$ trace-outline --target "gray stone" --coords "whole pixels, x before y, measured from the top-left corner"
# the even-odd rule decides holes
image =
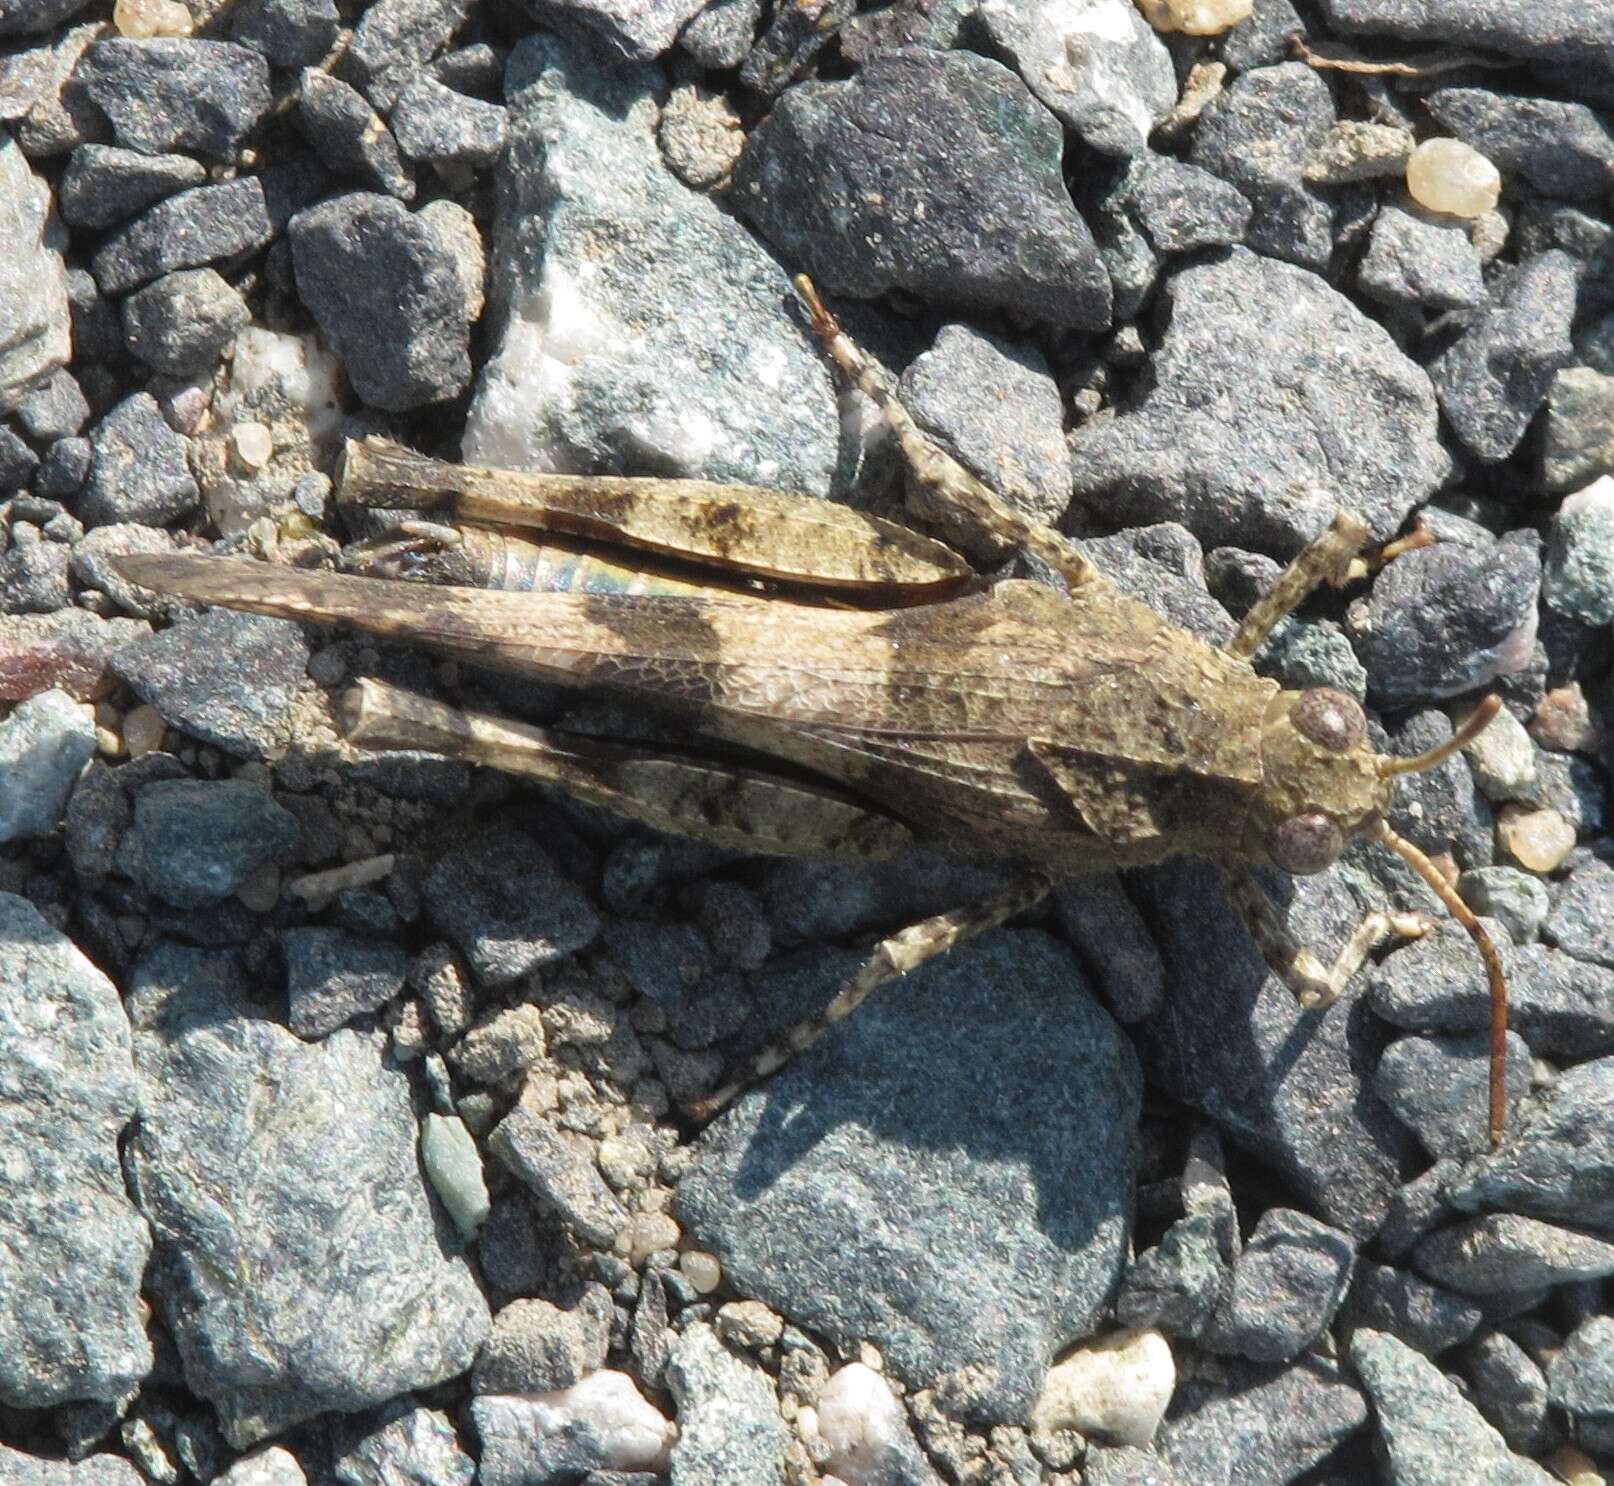
[[[872,1340],[897,1376],[917,1385],[947,1385],[978,1420],[1021,1419],[1057,1349],[1097,1328],[1119,1274],[1128,1231],[1137,1089],[1131,1052],[1112,1021],[1087,995],[1067,953],[1041,934],[999,932],[981,939],[883,991],[708,1128],[677,1198],[681,1219],[698,1244],[717,1252],[734,1287],[843,1342]],[[989,1232],[969,1215],[992,1211]]]
[[[1478,1033],[1401,1038],[1386,1049],[1374,1076],[1374,1091],[1416,1135],[1433,1158],[1474,1155],[1487,1148],[1488,1036]],[[1505,1064],[1506,1106],[1510,1112],[1530,1089],[1530,1050],[1524,1039],[1510,1031]]]
[[[1081,1479],[1083,1486],[1180,1486],[1180,1479],[1167,1462],[1152,1450],[1128,1446],[1107,1447],[1093,1442],[1084,1458]]]
[[[561,1218],[581,1243],[608,1251],[629,1221],[629,1211],[610,1190],[596,1168],[590,1143],[582,1136],[556,1128],[519,1104],[491,1133],[488,1146],[504,1165]]]
[[[125,299],[120,306],[125,342],[131,353],[155,369],[173,377],[203,376],[211,372],[239,331],[251,322],[251,313],[240,293],[211,268],[178,271],[156,280]]]
[[[431,923],[460,949],[476,977],[489,986],[508,986],[540,966],[552,963],[592,943],[600,933],[600,920],[578,889],[559,874],[552,859],[529,837],[516,831],[495,828],[442,855],[430,871],[425,884],[425,908]]]
[[[11,1486],[149,1486],[149,1481],[127,1457],[111,1454],[93,1454],[81,1459],[67,1460],[30,1455],[0,1444],[0,1477]]]
[[[1507,56],[1584,64],[1593,72],[1610,73],[1606,41],[1614,22],[1614,7],[1609,0],[1532,0],[1527,5],[1477,6],[1470,0],[1324,0],[1322,9],[1329,22],[1339,29],[1460,47],[1499,51]]]
[[[123,221],[173,193],[203,184],[207,177],[206,166],[188,155],[154,154],[114,146],[86,143],[75,149],[63,173],[58,194],[60,214],[72,226],[101,229]]]
[[[477,1360],[472,1381],[475,1394],[548,1392],[568,1388],[604,1365],[610,1343],[612,1304],[609,1292],[601,1285],[588,1285],[576,1303],[564,1309],[544,1299],[516,1299],[494,1316],[492,1333]]]
[[[536,337],[555,336],[567,349],[566,385],[554,387],[552,353],[539,350],[527,311],[494,324],[492,354],[468,418],[464,457],[503,467],[650,472],[825,494],[836,479],[840,428],[833,388],[820,358],[791,312],[788,277],[741,225],[668,173],[655,142],[654,81],[640,69],[608,70],[585,53],[548,36],[518,44],[509,63],[510,141],[503,164],[508,184],[494,234],[491,294],[494,305],[552,306]]]
[[[466,1370],[490,1328],[488,1308],[421,1176],[416,1147],[418,1130],[407,1074],[388,1057],[386,1036],[343,1029],[317,1045],[304,1043],[263,1015],[227,956],[163,945],[138,965],[129,991],[142,1115],[127,1158],[137,1199],[159,1235],[154,1295],[179,1348],[189,1386],[215,1406],[226,1438],[237,1450],[326,1410],[355,1412]]]
[[[268,66],[260,54],[232,42],[191,37],[110,38],[92,44],[76,66],[71,87],[82,91],[109,122],[117,144],[149,155],[182,150],[222,161],[233,161],[245,137],[267,114],[271,104]]]
[[[359,87],[379,111],[390,111],[403,87],[445,46],[464,23],[471,7],[470,0],[380,0],[367,7],[355,26],[338,72]]]
[[[52,688],[21,702],[0,725],[0,844],[46,836],[60,824],[75,780],[95,753],[95,729],[85,711],[63,691]]]
[[[711,0],[687,24],[679,37],[679,47],[703,66],[715,70],[735,68],[743,62],[751,48],[761,20],[762,8],[761,0]]]
[[[1361,1239],[1375,1229],[1413,1160],[1412,1140],[1380,1102],[1362,1096],[1362,1070],[1376,1058],[1384,1033],[1350,996],[1321,1013],[1301,1011],[1290,991],[1271,975],[1222,893],[1212,868],[1187,860],[1128,877],[1128,883],[1157,937],[1167,969],[1167,994],[1162,1012],[1134,1028],[1146,1071],[1161,1088],[1214,1119],[1228,1138],[1280,1172],[1323,1218]],[[1368,908],[1383,906],[1384,898],[1365,874],[1338,867],[1328,873],[1276,882],[1290,931],[1304,944],[1340,944]]]
[[[164,630],[144,636],[119,650],[112,661],[116,672],[142,700],[155,707],[166,724],[213,745],[238,758],[259,759],[277,755],[289,739],[293,700],[305,677],[309,651],[300,626],[289,621],[216,609],[185,617]]]
[[[1122,1325],[1141,1329],[1156,1328],[1169,1335],[1189,1339],[1199,1336],[1211,1318],[1230,1279],[1228,1267],[1223,1263],[1217,1238],[1217,1221],[1213,1214],[1193,1212],[1169,1225],[1157,1245],[1140,1253],[1126,1271],[1115,1301],[1116,1319]]]
[[[299,68],[319,62],[330,51],[340,28],[340,17],[333,0],[235,0],[226,13],[225,21],[232,39],[262,55],[272,65],[284,68]]]
[[[1391,1264],[1408,1258],[1419,1239],[1453,1216],[1443,1197],[1445,1184],[1459,1171],[1460,1163],[1453,1158],[1442,1158],[1397,1190],[1383,1223],[1374,1238],[1374,1251]]]
[[[1107,537],[1077,539],[1073,544],[1118,590],[1142,601],[1165,618],[1214,645],[1225,643],[1236,629],[1228,613],[1209,596],[1201,548],[1191,532],[1173,521],[1153,525],[1131,527]]]
[[[16,406],[16,416],[23,429],[34,439],[42,441],[58,441],[78,434],[90,417],[90,409],[77,379],[64,367],[37,384]]]
[[[1046,524],[1057,524],[1071,501],[1071,475],[1060,394],[1046,359],[1032,347],[1014,344],[958,323],[943,326],[931,349],[917,357],[900,379],[899,393],[910,414],[933,438],[1014,508]]]
[[[389,120],[400,149],[411,159],[436,164],[484,168],[492,165],[504,151],[508,132],[506,108],[463,95],[424,75],[413,80],[402,92]]]
[[[300,79],[297,118],[298,127],[320,160],[335,175],[356,181],[367,189],[385,192],[405,202],[413,201],[417,187],[404,168],[398,144],[389,128],[359,91],[316,67],[304,67]]]
[[[1477,1212],[1504,1210],[1614,1233],[1614,1057],[1603,1057],[1565,1070],[1501,1148],[1475,1161],[1448,1187],[1447,1200],[1464,1211]]]
[[[673,1342],[666,1369],[667,1386],[678,1406],[679,1436],[671,1451],[670,1465],[672,1486],[783,1486],[785,1457],[794,1437],[781,1418],[774,1385],[769,1376],[749,1360],[728,1351],[709,1325],[697,1322],[681,1332]]]
[[[1588,1318],[1575,1328],[1556,1355],[1548,1362],[1546,1372],[1550,1402],[1569,1413],[1583,1429],[1589,1424],[1600,1426],[1604,1430],[1614,1422],[1614,1316],[1598,1314]]]
[[[71,600],[69,577],[70,553],[64,544],[38,540],[21,545],[16,545],[0,556],[0,612],[14,614],[54,612],[67,606]]]
[[[1550,911],[1551,899],[1545,883],[1538,877],[1520,869],[1503,866],[1478,868],[1463,872],[1458,881],[1459,894],[1477,914],[1494,919],[1504,927],[1515,943],[1528,943],[1536,938]]]
[[[1411,130],[1385,123],[1343,119],[1333,126],[1320,147],[1307,162],[1303,179],[1314,185],[1342,185],[1367,180],[1402,177],[1416,142]]]
[[[1597,856],[1590,856],[1578,863],[1557,887],[1552,911],[1544,927],[1545,936],[1571,957],[1596,966],[1614,967],[1614,863]]]
[[[607,924],[604,937],[607,950],[636,992],[676,1015],[711,969],[711,953],[704,938],[692,925],[616,918]]]
[[[1551,521],[1543,567],[1543,590],[1549,604],[1558,612],[1589,625],[1605,625],[1614,619],[1614,487],[1602,479],[1566,501]]]
[[[400,944],[350,933],[344,929],[326,926],[310,926],[283,930],[279,936],[286,967],[289,1021],[292,1032],[306,1040],[319,1040],[355,1018],[376,1010],[402,991],[408,967],[408,956]]]
[[[0,132],[0,271],[0,413],[11,412],[39,381],[67,362],[71,353],[69,306],[59,227],[51,224],[49,185],[34,173],[9,133]]]
[[[1488,547],[1448,541],[1404,554],[1379,572],[1369,595],[1353,602],[1346,612],[1345,628],[1369,676],[1369,696],[1381,707],[1402,708],[1462,695],[1523,668],[1534,640],[1542,568],[1535,533],[1523,529]]]
[[[1344,1299],[1354,1264],[1354,1243],[1345,1232],[1292,1209],[1274,1208],[1263,1213],[1234,1264],[1230,1284],[1205,1343],[1210,1350],[1243,1357],[1254,1362],[1281,1362],[1297,1357],[1324,1333]]]
[[[139,1291],[151,1243],[145,1223],[127,1199],[117,1145],[136,1110],[136,1094],[126,1020],[113,985],[25,899],[0,893],[0,1144],[11,1156],[0,1168],[0,1248],[7,1256],[7,1281],[0,1289],[0,1401],[14,1408],[41,1409],[76,1400],[115,1402],[135,1389],[153,1366]],[[9,1481],[33,1478],[12,1475],[0,1450],[0,1476]]]
[[[1514,948],[1494,925],[1491,931],[1503,963],[1510,1004],[1510,1023],[1536,1053],[1580,1055],[1614,1048],[1614,973],[1541,944]],[[1375,1014],[1407,1030],[1431,1032],[1479,1032],[1489,1025],[1489,992],[1485,971],[1467,934],[1453,922],[1442,922],[1434,933],[1402,947],[1368,972],[1367,988]]]
[[[1112,1013],[1125,1025],[1157,1012],[1165,995],[1165,972],[1160,953],[1141,914],[1116,874],[1108,873],[1081,876],[1057,887],[1053,899],[1058,925],[1103,993]]]
[[[1605,118],[1582,104],[1538,97],[1522,97],[1478,87],[1452,87],[1435,90],[1425,101],[1426,109],[1444,131],[1474,147],[1501,170],[1505,178],[1520,177],[1545,196],[1594,200],[1614,191],[1614,137]]]
[[[1494,1331],[1474,1341],[1464,1353],[1464,1367],[1474,1402],[1490,1423],[1500,1432],[1509,1448],[1521,1454],[1540,1455],[1555,1442],[1556,1428],[1549,1415],[1548,1386],[1543,1371],[1518,1343],[1502,1331]]]
[[[1186,268],[1169,277],[1163,291],[1170,322],[1151,360],[1147,392],[1112,418],[1092,420],[1072,436],[1077,501],[1112,522],[1182,521],[1206,546],[1224,543],[1290,556],[1325,526],[1342,504],[1362,515],[1377,538],[1388,538],[1443,479],[1450,465],[1437,440],[1437,408],[1426,376],[1397,349],[1387,334],[1317,276],[1236,247],[1223,259]],[[1229,419],[1223,410],[1230,388],[1291,388],[1291,394],[1262,405],[1260,419]],[[1284,304],[1285,334],[1277,337],[1249,314],[1250,305]],[[1352,451],[1343,464],[1326,452],[1338,448]]]
[[[1497,1433],[1439,1368],[1395,1337],[1365,1329],[1353,1335],[1350,1357],[1373,1403],[1378,1432],[1387,1453],[1391,1486],[1545,1486],[1554,1478],[1542,1468],[1512,1453]]]
[[[135,795],[133,825],[124,842],[119,867],[148,890],[176,908],[208,907],[233,894],[261,864],[288,858],[298,842],[296,819],[275,803],[267,791],[246,781],[167,779],[147,784]]]
[[[443,1412],[413,1405],[404,1398],[386,1407],[381,1421],[343,1449],[333,1462],[332,1475],[339,1486],[438,1486],[471,1486],[476,1474],[476,1464],[460,1443],[453,1421]],[[260,1486],[279,1486],[273,1482],[264,1482]],[[218,1486],[231,1486],[221,1480]],[[253,1486],[243,1481],[239,1486]]]
[[[1288,689],[1300,690],[1320,686],[1331,686],[1365,702],[1368,682],[1367,674],[1340,626],[1332,621],[1298,621],[1290,617],[1279,622],[1252,661],[1256,670],[1281,682]]]
[[[1504,1295],[1614,1275],[1614,1244],[1518,1214],[1500,1213],[1471,1218],[1426,1236],[1414,1251],[1414,1266],[1428,1279],[1461,1293],[1484,1296]]]
[[[1154,248],[1161,254],[1186,253],[1205,248],[1228,246],[1244,241],[1252,214],[1252,206],[1243,193],[1210,170],[1162,155],[1141,161],[1131,171],[1123,200]]]
[[[1210,102],[1195,131],[1188,159],[1237,187],[1253,208],[1245,241],[1256,251],[1315,270],[1326,269],[1333,246],[1333,208],[1327,199],[1315,193],[1304,179],[1304,166],[1327,139],[1336,117],[1329,88],[1316,71],[1299,62],[1286,62],[1243,74]]]
[[[1193,1486],[1289,1486],[1364,1426],[1368,1414],[1362,1395],[1334,1364],[1320,1358],[1305,1358],[1292,1365],[1227,1364],[1217,1375],[1180,1381],[1156,1447],[1175,1470],[1177,1479]]]
[[[851,81],[805,83],[789,90],[748,140],[729,198],[787,261],[804,269],[827,291],[868,299],[900,287],[932,303],[978,312],[1006,309],[1063,327],[1100,330],[1110,323],[1111,290],[1091,236],[1072,205],[1060,175],[1061,131],[1015,75],[999,64],[967,52],[901,48],[877,53]],[[889,144],[898,122],[909,147],[894,155]]]
[[[1614,474],[1614,377],[1586,366],[1569,366],[1556,374],[1549,390],[1541,453],[1543,484],[1551,491],[1576,491],[1600,476]],[[1604,587],[1614,590],[1614,576]]]
[[[95,279],[103,293],[115,294],[131,290],[167,272],[233,259],[267,245],[274,235],[260,177],[244,176],[216,185],[199,186],[162,199],[114,231],[104,241],[91,260]]]
[[[985,0],[976,15],[996,51],[1012,64],[1035,95],[1091,148],[1110,155],[1131,156],[1146,151],[1150,133],[1177,102],[1177,86],[1169,51],[1130,0],[1081,0],[1069,6],[1050,7],[1027,0]]]
[[[1396,306],[1415,306],[1429,310],[1472,309],[1489,304],[1480,258],[1463,222],[1448,216],[1426,212],[1409,201],[1390,201],[1380,207],[1358,270],[1358,286],[1370,298]]]
[[[1389,1333],[1424,1355],[1435,1356],[1471,1338],[1482,1322],[1484,1314],[1478,1303],[1401,1269],[1360,1260],[1343,1312],[1347,1332],[1359,1328]]]
[[[341,359],[358,395],[369,405],[393,413],[457,397],[470,380],[468,307],[450,246],[431,224],[389,197],[356,192],[321,202],[296,214],[287,225],[298,291]]]
[[[132,819],[132,808],[120,783],[106,764],[98,760],[91,763],[78,777],[68,801],[63,823],[66,848],[75,872],[86,887],[98,886],[113,871],[118,843]]]
[[[1443,412],[1466,448],[1482,461],[1499,461],[1513,452],[1547,395],[1555,375],[1574,356],[1569,331],[1575,308],[1579,267],[1571,256],[1556,248],[1530,258],[1492,287],[1491,308],[1475,316],[1458,339],[1430,363],[1428,369]]]
[[[187,462],[187,443],[166,424],[156,400],[147,392],[135,392],[114,406],[91,430],[92,462],[82,498],[74,512],[87,527],[127,521],[163,526],[194,509],[201,494]]]

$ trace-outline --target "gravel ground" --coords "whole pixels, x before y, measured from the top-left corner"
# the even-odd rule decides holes
[[[651,1486],[1238,1486],[1602,1482],[1614,1467],[1614,1035],[1614,0],[1234,0],[908,0],[860,10],[852,0],[234,0],[0,0],[0,760],[0,1482],[8,1486]],[[808,271],[936,439],[1019,508],[1066,531],[1117,584],[1215,642],[1342,505],[1388,541],[1421,518],[1439,539],[1283,624],[1257,663],[1288,686],[1335,685],[1367,703],[1378,748],[1427,750],[1487,691],[1506,709],[1464,754],[1401,785],[1392,823],[1445,867],[1501,945],[1513,992],[1508,1142],[1485,1149],[1483,974],[1455,924],[1380,958],[1330,1011],[1303,1014],[1259,960],[1207,866],[1191,861],[1068,884],[1045,906],[890,987],[702,1132],[677,1111],[828,999],[878,934],[989,894],[1002,872],[922,854],[883,866],[758,859],[653,834],[557,796],[427,755],[354,756],[337,737],[331,699],[361,675],[595,734],[658,736],[626,707],[276,620],[157,601],[115,573],[115,557],[208,547],[316,568],[389,519],[340,509],[330,480],[341,439],[378,432],[440,456],[515,467],[711,478],[882,507],[896,466],[873,409],[833,383],[788,288]],[[1328,873],[1276,885],[1298,936],[1331,947],[1366,908],[1434,902],[1385,851],[1359,843]]]

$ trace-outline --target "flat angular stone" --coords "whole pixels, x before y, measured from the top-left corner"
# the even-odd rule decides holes
[[[1091,235],[1071,203],[1060,173],[1061,131],[1015,75],[999,64],[967,52],[903,48],[878,54],[849,82],[809,82],[790,89],[749,139],[729,198],[786,260],[807,270],[823,290],[868,299],[900,287],[932,303],[981,312],[1005,308],[1064,327],[1099,330],[1110,323],[1111,291]],[[910,147],[894,155],[891,132],[899,128]]]
[[[1114,1023],[1087,994],[1068,954],[1039,933],[995,933],[887,988],[709,1126],[676,1196],[681,1220],[699,1245],[716,1252],[735,1287],[833,1338],[872,1340],[895,1373],[913,1385],[961,1390],[973,1418],[1002,1421],[1023,1418],[1057,1349],[1097,1328],[1119,1274],[1129,1223],[1137,1084],[1130,1050]],[[985,1229],[969,1215],[987,1211],[994,1219]]]
[[[96,281],[104,293],[118,295],[168,272],[231,259],[266,245],[273,237],[261,180],[255,176],[244,176],[218,185],[198,186],[161,200],[111,234],[94,255],[92,265]]]
[[[385,1036],[342,1029],[318,1044],[305,1044],[264,1015],[227,956],[164,945],[137,966],[130,989],[143,1117],[128,1157],[137,1198],[160,1236],[153,1288],[193,1389],[217,1408],[225,1437],[237,1450],[325,1411],[355,1412],[467,1370],[490,1327],[489,1311],[464,1256],[455,1252],[419,1168],[417,1123],[407,1076],[387,1054]]]
[[[136,1111],[136,1091],[127,1020],[113,984],[25,899],[0,892],[0,1147],[11,1154],[0,1166],[0,1250],[6,1254],[7,1278],[0,1290],[0,1401],[14,1408],[44,1409],[74,1400],[113,1403],[136,1387],[153,1366],[139,1292],[152,1241],[146,1223],[127,1198],[117,1144]],[[13,1474],[9,1451],[0,1446],[0,1480],[23,1482],[55,1480],[46,1475]]]

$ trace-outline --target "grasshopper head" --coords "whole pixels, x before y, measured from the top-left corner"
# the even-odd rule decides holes
[[[1350,838],[1383,814],[1390,800],[1390,781],[1381,770],[1379,756],[1367,746],[1366,715],[1353,697],[1333,688],[1319,687],[1278,693],[1269,705],[1262,741],[1263,784],[1250,820],[1250,856],[1259,861],[1263,856],[1289,873],[1307,875],[1324,870],[1338,858]]]

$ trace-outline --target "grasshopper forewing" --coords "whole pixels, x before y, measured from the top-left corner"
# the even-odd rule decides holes
[[[1006,890],[988,903],[928,920],[885,940],[823,1015],[793,1032],[740,1078],[701,1103],[708,1113],[856,1006],[875,985],[1036,902],[1058,878],[1196,853],[1217,862],[1263,956],[1306,1007],[1327,1005],[1380,941],[1427,931],[1420,915],[1371,913],[1328,966],[1293,940],[1251,870],[1323,871],[1358,834],[1388,846],[1413,868],[1479,945],[1491,986],[1490,1139],[1501,1140],[1505,996],[1499,960],[1483,928],[1431,862],[1384,823],[1395,775],[1432,767],[1471,739],[1498,710],[1487,698],[1447,744],[1411,760],[1379,755],[1366,746],[1366,719],[1355,699],[1326,687],[1286,692],[1248,663],[1269,630],[1321,581],[1341,582],[1355,570],[1365,529],[1345,515],[1300,555],[1220,651],[1115,590],[1059,536],[1018,516],[915,429],[878,373],[805,288],[815,327],[838,365],[885,410],[931,507],[952,491],[966,526],[1043,556],[1070,585],[1067,593],[1024,581],[984,581],[940,542],[807,498],[686,482],[511,474],[450,466],[380,443],[348,445],[343,495],[361,503],[422,509],[449,548],[475,532],[556,531],[765,586],[765,592],[715,592],[686,581],[665,592],[532,592],[529,548],[502,548],[498,575],[480,558],[465,568],[504,592],[195,556],[121,558],[119,572],[138,585],[204,602],[357,629],[520,674],[620,694],[679,716],[700,740],[700,752],[659,751],[558,734],[361,684],[342,703],[350,741],[369,748],[422,748],[538,777],[654,825],[709,840],[787,854],[892,855],[914,840],[1017,869]]]

